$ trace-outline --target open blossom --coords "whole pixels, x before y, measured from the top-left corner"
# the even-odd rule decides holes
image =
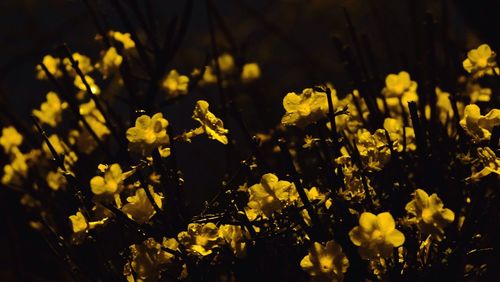
[[[496,53],[491,50],[490,46],[486,44],[482,44],[476,49],[471,49],[467,54],[467,58],[463,62],[463,67],[468,73],[472,73],[476,77],[480,77],[485,75],[489,75],[500,74],[500,71],[496,63]]]
[[[40,110],[37,109],[33,110],[33,114],[38,118],[41,123],[47,124],[55,128],[61,120],[62,116],[62,111],[68,107],[68,104],[65,102],[61,102],[61,101],[56,93],[51,91],[46,96],[46,102],[43,102],[40,107]]]
[[[95,82],[95,81],[91,76],[87,75],[85,75],[84,78],[90,87],[92,94],[97,95],[98,95],[102,92],[101,91],[99,87]],[[84,83],[82,79],[79,75],[76,75],[74,81],[74,86],[77,88],[81,91],[87,91],[87,88]]]
[[[2,128],[2,134],[0,137],[0,145],[3,149],[5,153],[10,153],[13,149],[21,145],[23,140],[23,136],[12,126],[10,126]]]
[[[359,247],[358,251],[362,258],[366,259],[387,258],[391,256],[393,248],[401,246],[405,240],[405,235],[395,228],[395,222],[392,216],[389,212],[384,212],[377,215],[367,212],[363,212],[359,219],[359,226],[354,227],[349,233],[349,236],[354,245]]]
[[[435,192],[429,196],[423,189],[417,189],[414,193],[414,199],[406,205],[406,210],[410,216],[410,220],[416,223],[420,231],[425,235],[430,235],[436,239],[441,240],[444,234],[443,228],[453,222],[455,217],[454,213],[450,209],[444,208],[444,205]]]
[[[11,162],[5,165],[3,169],[3,174],[1,180],[1,184],[20,184],[20,181],[26,177],[28,172],[28,156],[24,154],[16,147],[10,152]]]
[[[475,139],[480,140],[490,140],[493,128],[493,127],[500,124],[500,109],[493,109],[484,116],[480,114],[480,108],[474,104],[470,104],[465,107],[463,119],[460,122],[461,127],[471,136]]]
[[[82,212],[79,211],[74,215],[69,216],[69,217],[72,227],[73,232],[78,234],[79,233],[83,233],[90,229],[93,229],[98,226],[101,225],[105,224],[107,220],[107,218],[97,221],[89,222],[82,213]]]
[[[49,171],[46,177],[46,180],[47,184],[52,190],[56,191],[66,186],[67,185],[67,181],[65,177],[62,173],[59,172]]]
[[[346,256],[342,251],[342,247],[334,241],[329,241],[324,245],[323,245],[315,241],[309,250],[307,255],[301,260],[300,264],[301,268],[310,274],[311,281],[342,281],[345,273],[349,266],[349,261]]]
[[[402,104],[406,111],[408,101],[418,101],[417,88],[418,85],[417,82],[411,80],[409,73],[405,71],[402,71],[397,74],[389,74],[386,78],[385,82],[386,84],[382,92],[388,107],[391,112],[397,113],[401,113],[402,110],[400,104],[400,99]]]
[[[90,180],[90,184],[92,192],[96,195],[112,195],[120,193],[123,188],[123,181],[127,175],[123,173],[119,164],[115,163],[110,166],[102,166],[104,174],[103,176],[95,176]]]
[[[188,77],[184,75],[180,75],[177,71],[178,70],[172,69],[165,78],[162,83],[162,88],[168,93],[170,98],[172,98],[176,97],[180,95],[186,95],[188,92],[189,81],[189,77]]]
[[[312,88],[305,88],[300,95],[293,92],[287,94],[283,100],[283,106],[286,112],[282,118],[281,123],[286,126],[296,126],[300,128],[304,128],[308,125],[317,121],[326,116],[329,109],[327,97],[326,93],[314,91]],[[332,95],[336,97],[334,89],[331,89]]]
[[[121,209],[127,216],[135,221],[140,224],[144,224],[155,215],[156,211],[152,204],[148,198],[146,192],[144,188],[140,188],[136,190],[135,195],[131,196],[127,198],[127,202]],[[155,192],[150,185],[149,190],[154,201],[158,208],[162,209],[162,195]]]
[[[299,198],[297,191],[294,184],[290,182],[282,180],[279,180],[277,176],[271,173],[269,173],[262,176],[260,183],[252,185],[248,190],[250,197],[246,210],[248,217],[252,220],[259,216],[270,217],[273,212],[279,211],[287,204],[297,201]]]
[[[178,261],[174,254],[166,251],[162,248],[167,248],[173,251],[178,251],[179,245],[175,239],[171,238],[163,238],[163,242],[159,243],[152,238],[149,238],[139,244],[134,244],[129,247],[131,256],[131,261],[124,266],[124,274],[128,281],[157,281],[160,279],[162,271],[169,271],[180,279],[187,275],[185,271],[186,266],[181,264],[177,265]]]
[[[201,126],[200,127],[207,136],[211,139],[217,140],[223,144],[227,144],[228,140],[227,136],[228,130],[224,128],[224,125],[222,120],[216,117],[213,113],[209,111],[209,103],[203,100],[196,101],[196,105],[192,118],[199,122]]]
[[[170,154],[169,148],[168,147],[170,140],[166,130],[169,122],[164,118],[162,113],[156,113],[151,117],[147,115],[142,115],[136,119],[135,126],[128,129],[126,133],[129,144],[129,148],[133,151],[137,152],[145,156],[150,156],[153,149],[158,148],[161,156],[166,157]]]
[[[194,223],[189,224],[186,231],[181,231],[178,235],[179,242],[189,251],[193,253],[201,256],[205,256],[211,254],[215,248],[219,247],[225,243],[224,239],[219,232],[218,227],[213,223],[209,222],[204,224]]]

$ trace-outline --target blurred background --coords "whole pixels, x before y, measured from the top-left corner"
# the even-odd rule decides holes
[[[348,27],[346,19],[347,13],[367,55],[379,71],[373,75],[383,77],[388,73],[409,70],[412,75],[419,65],[428,46],[425,39],[428,34],[426,22],[431,19],[433,37],[436,43],[436,59],[440,61],[438,73],[447,73],[447,59],[455,66],[461,65],[467,50],[486,42],[495,50],[500,50],[498,22],[499,1],[473,1],[365,0],[361,1],[309,0],[220,0],[214,2],[232,41],[227,40],[227,35],[219,42],[221,50],[235,52],[246,62],[259,62],[263,77],[252,87],[241,91],[235,99],[252,133],[263,131],[278,124],[283,112],[281,105],[283,96],[288,92],[298,91],[315,84],[331,81],[342,96],[353,90],[353,81],[346,71],[332,39],[337,38],[345,45],[353,47],[353,30]],[[35,80],[35,67],[45,54],[53,53],[56,47],[65,42],[73,50],[97,59],[101,47],[95,39],[97,30],[83,0],[1,0],[0,5],[0,90],[2,107],[27,120],[32,109],[38,107],[52,87],[48,82]],[[62,264],[39,235],[28,226],[29,215],[24,213],[17,194],[3,189],[0,193],[0,249],[0,281],[56,281],[69,279]],[[192,191],[192,205],[196,206],[215,192],[224,171],[218,167],[220,147],[212,143],[194,142],[192,147],[180,148],[180,154],[185,156],[179,164],[185,175],[187,189]],[[186,35],[179,52],[170,67],[179,69],[181,73],[189,73],[192,69],[203,65],[210,51],[210,36],[208,32],[205,1],[194,1],[193,13]],[[160,29],[164,30],[169,20],[182,12],[183,1],[148,0],[155,7],[154,14]],[[172,124],[189,124],[195,97],[187,97],[191,102],[169,105],[163,111]],[[113,30],[125,31],[115,12],[106,0],[90,0],[100,15]],[[206,97],[217,93],[208,91],[197,95],[209,100],[214,98]],[[122,0],[125,4],[136,0]],[[445,84],[447,78],[440,77]]]

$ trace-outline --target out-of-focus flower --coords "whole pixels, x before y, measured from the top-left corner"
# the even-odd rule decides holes
[[[315,241],[309,250],[307,255],[301,260],[300,265],[302,269],[306,271],[310,275],[311,281],[342,281],[345,273],[350,265],[346,255],[342,251],[342,247],[334,241],[330,240],[323,245]]]
[[[95,102],[91,99],[89,102],[81,104],[79,108],[80,113],[85,119],[91,128],[96,134],[99,138],[103,138],[111,133],[105,124],[105,119],[101,112],[97,109]],[[83,124],[80,125],[83,126]]]
[[[406,112],[407,110],[407,105],[409,101],[418,101],[417,88],[418,86],[416,82],[411,80],[409,73],[405,71],[402,71],[397,74],[389,74],[386,78],[386,85],[382,91],[384,97],[389,111],[393,114],[393,116],[401,114],[403,110],[401,107],[401,104]]]
[[[465,70],[469,73],[473,74],[474,77],[481,77],[485,75],[489,75],[500,74],[500,71],[498,67],[495,59],[496,55],[494,51],[493,52],[488,44],[482,44],[476,49],[471,49],[467,54],[467,58],[463,62],[463,66]]]
[[[98,95],[102,92],[101,91],[99,87],[95,82],[93,78],[88,75],[85,75],[85,80],[88,84],[89,85],[93,95]],[[75,87],[82,91],[87,91],[87,89],[83,81],[79,75],[77,75],[76,77],[75,75],[74,83]]]
[[[156,213],[155,209],[148,198],[146,192],[144,188],[140,188],[136,190],[135,195],[127,198],[128,203],[123,206],[121,210],[130,218],[140,224],[146,223]],[[154,191],[152,187],[149,187],[149,190],[154,201],[158,208],[162,209],[162,195],[158,194]]]
[[[23,136],[12,126],[10,126],[2,128],[2,134],[0,137],[0,144],[2,147],[5,153],[9,154],[14,148],[16,148],[21,145],[23,140]]]
[[[67,185],[67,181],[65,177],[62,173],[59,172],[49,171],[46,177],[46,180],[49,187],[50,188],[55,191],[57,191]]]
[[[404,127],[404,126],[401,120],[390,118],[385,118],[383,126],[385,130],[389,133],[389,136],[391,140],[393,148],[399,152],[403,152],[403,145],[406,141],[406,151],[416,151],[416,143],[414,129],[411,127]]]
[[[497,175],[497,178],[500,174],[500,158],[497,157],[495,153],[491,148],[487,147],[482,148],[477,148],[477,152],[478,158],[476,162],[477,164],[472,167],[473,172],[471,176],[466,179],[468,181],[474,182],[493,173]]]
[[[217,227],[214,223],[209,222],[205,224],[191,223],[189,224],[186,231],[181,231],[178,235],[179,242],[189,251],[198,255],[204,256],[208,255],[212,253],[214,248],[216,248],[224,244],[224,239],[220,235],[219,231]]]
[[[294,184],[283,180],[279,180],[277,176],[271,173],[269,173],[262,176],[260,183],[252,185],[248,190],[250,196],[249,199],[246,210],[248,216],[250,220],[254,220],[257,216],[270,217],[273,212],[279,211],[287,204],[293,203],[299,199],[297,191]]]
[[[250,83],[256,80],[260,77],[261,73],[260,66],[256,63],[246,63],[248,64],[244,64],[242,70],[241,75],[241,79],[243,83]]]
[[[178,251],[179,245],[175,239],[171,238],[163,238],[163,243],[156,242],[153,238],[149,238],[140,244],[135,244],[130,246],[131,261],[125,265],[124,274],[129,282],[159,281],[162,270],[163,271],[169,271],[179,278],[183,278],[187,273],[183,274],[186,266],[181,263],[175,255],[162,249],[163,247],[173,251]]]
[[[62,72],[59,67],[61,60],[50,55],[45,55],[43,58],[42,63],[46,66],[48,70],[55,78],[59,78],[62,77]],[[36,78],[40,80],[44,80],[48,79],[47,75],[46,74],[42,68],[38,65],[37,65],[36,69],[37,71]]]
[[[16,146],[10,151],[11,157],[11,163],[4,166],[3,170],[3,174],[1,180],[2,184],[20,184],[22,179],[26,178],[28,171],[28,160],[27,156],[22,153]]]
[[[33,114],[39,119],[41,123],[47,124],[55,128],[61,120],[62,116],[62,111],[67,108],[68,104],[65,102],[61,102],[61,101],[56,93],[51,91],[46,96],[46,102],[43,102],[40,107],[40,110],[37,109],[33,110]]]
[[[328,106],[328,102],[326,93],[314,91],[312,88],[305,88],[299,96],[293,92],[287,94],[283,100],[283,106],[286,112],[282,118],[281,123],[286,126],[296,126],[300,128],[304,128],[308,125],[317,121],[325,116],[329,109]],[[331,89],[332,95],[336,97],[336,93],[335,89]]]
[[[119,164],[116,163],[109,166],[105,166],[103,170],[104,174],[103,176],[95,176],[90,180],[90,184],[92,192],[96,195],[109,196],[120,193],[123,188],[123,181],[127,175],[123,173],[121,168]]]
[[[466,106],[464,112],[464,116],[462,120],[460,120],[460,124],[465,131],[476,140],[489,140],[494,126],[499,125],[500,123],[500,109],[492,109],[489,113],[484,116],[480,114],[480,109],[476,104],[471,104]]]
[[[225,224],[227,225],[221,225],[218,230],[219,232],[219,236],[222,237],[231,249],[236,257],[241,258],[246,257],[246,243],[245,241],[248,236],[247,232],[240,226]]]
[[[131,34],[129,33],[123,33],[116,31],[110,31],[109,33],[110,37],[114,39],[115,41],[120,42],[125,50],[135,49],[135,43],[131,38]]]
[[[78,63],[78,67],[82,72],[83,74],[87,74],[93,71],[94,69],[93,65],[90,58],[77,52],[76,52],[72,54],[72,58]],[[63,58],[63,63],[68,73],[73,76],[78,76],[76,72],[73,68],[73,67],[69,58]]]
[[[310,135],[306,135],[304,139],[304,143],[302,147],[305,148],[310,149],[314,146],[312,145],[321,139],[318,138],[312,138],[314,137]]]
[[[96,68],[101,72],[104,78],[108,77],[117,70],[118,70],[120,66],[123,61],[123,57],[119,54],[118,55],[117,51],[115,47],[111,47],[102,53],[100,62],[96,64]]]
[[[228,53],[224,53],[219,56],[217,60],[220,71],[222,78],[232,73],[235,69],[234,59],[232,55]],[[206,66],[200,83],[202,84],[213,84],[217,82],[216,68],[215,61],[212,61],[209,66]]]
[[[410,216],[410,222],[415,222],[420,231],[424,235],[430,235],[437,240],[441,240],[444,236],[444,232],[443,228],[453,222],[455,217],[454,213],[449,209],[444,208],[444,205],[435,192],[429,196],[423,189],[417,189],[413,194],[414,198],[406,206],[406,210]]]
[[[152,150],[158,148],[162,157],[167,157],[170,153],[170,149],[167,147],[170,141],[166,129],[168,125],[168,121],[164,118],[162,113],[156,113],[151,117],[147,115],[142,115],[136,119],[135,126],[128,129],[126,133],[129,144],[129,148],[133,151],[137,152],[145,156],[151,156]]]
[[[71,169],[78,160],[78,155],[73,151],[71,149],[65,142],[58,137],[58,135],[53,134],[49,136],[49,141],[52,146],[55,150],[58,155],[64,157],[63,161],[67,168],[71,170]],[[42,146],[42,149],[46,156],[51,159],[53,157],[48,145],[44,142]]]
[[[391,256],[393,248],[401,246],[405,240],[405,235],[395,228],[395,222],[392,216],[389,212],[384,212],[377,215],[367,212],[363,212],[359,219],[359,226],[354,227],[349,233],[349,236],[354,245],[358,246],[359,253],[363,259],[368,259],[387,258]]]
[[[186,75],[181,75],[174,69],[172,69],[165,78],[162,83],[162,86],[166,91],[169,95],[168,95],[170,98],[174,98],[180,95],[185,95],[188,93],[189,77],[185,76]]]

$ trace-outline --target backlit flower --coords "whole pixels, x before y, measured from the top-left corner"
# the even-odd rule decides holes
[[[334,241],[329,241],[324,245],[323,245],[315,241],[309,250],[307,255],[301,260],[300,265],[302,269],[306,271],[310,275],[311,281],[342,281],[345,273],[349,266],[349,261],[346,256],[342,251],[342,247]]]
[[[359,253],[363,259],[387,258],[391,256],[393,248],[401,246],[405,240],[405,235],[395,228],[395,222],[392,216],[389,212],[384,212],[377,215],[367,212],[363,212],[359,219],[359,226],[354,227],[349,233],[349,236],[354,245],[358,246]]]
[[[453,222],[455,217],[454,213],[450,209],[444,208],[444,205],[435,192],[429,196],[423,189],[417,189],[413,194],[414,199],[406,205],[406,210],[410,216],[410,221],[416,222],[417,226],[423,235],[431,235],[434,239],[440,240],[443,238],[444,234],[443,228]]]
[[[308,125],[317,121],[325,116],[329,109],[328,106],[327,94],[323,92],[317,92],[310,88],[305,88],[300,95],[293,92],[287,94],[283,100],[283,106],[286,112],[282,118],[281,123],[286,126],[296,126],[300,128],[304,128]],[[332,96],[335,96],[335,90],[332,88]]]
[[[136,119],[135,126],[128,129],[126,133],[129,144],[129,148],[133,151],[137,152],[145,156],[150,156],[153,149],[159,148],[160,154],[164,157],[168,156],[170,152],[168,146],[170,141],[166,129],[168,125],[168,121],[164,118],[162,113],[156,113],[151,117],[147,115],[142,115]]]
[[[500,124],[500,109],[492,109],[489,113],[484,116],[480,114],[480,109],[476,104],[471,104],[466,106],[464,112],[464,116],[462,120],[460,120],[460,124],[465,131],[471,136],[475,139],[480,140],[490,140],[493,128],[493,127]]]
[[[146,192],[143,187],[136,190],[135,195],[127,198],[127,202],[121,209],[127,216],[135,221],[140,224],[144,224],[155,215],[156,211],[151,202],[148,198]],[[154,191],[152,187],[149,187],[149,190],[154,201],[158,208],[162,209],[162,195],[158,194]]]
[[[500,74],[499,68],[497,66],[495,58],[496,56],[495,52],[491,50],[490,46],[486,44],[482,44],[476,49],[471,49],[467,54],[467,58],[463,62],[463,67],[468,73],[472,73],[476,77],[480,77],[486,75],[484,74],[491,75],[495,74]]]

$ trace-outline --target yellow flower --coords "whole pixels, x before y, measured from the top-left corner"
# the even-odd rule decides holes
[[[467,93],[470,98],[470,103],[483,102],[489,102],[491,99],[492,93],[492,89],[490,88],[484,88],[480,85],[476,83],[472,83],[467,85],[466,90]]]
[[[354,227],[349,233],[349,236],[354,245],[358,246],[359,253],[363,259],[387,258],[391,256],[393,248],[401,246],[405,240],[405,235],[395,228],[395,222],[392,216],[389,212],[384,212],[377,215],[367,212],[363,212],[359,219],[359,226]]]
[[[476,49],[471,49],[467,54],[467,58],[463,62],[463,67],[468,73],[472,73],[474,77],[481,77],[485,75],[485,74],[489,75],[500,74],[499,68],[497,66],[495,59],[496,55],[494,51],[491,50],[490,46],[486,44],[482,44]]]
[[[72,54],[73,59],[78,62],[78,67],[82,72],[83,74],[87,74],[93,71],[94,68],[90,58],[77,52],[76,52]],[[73,76],[77,76],[76,72],[73,68],[71,62],[69,58],[64,58],[63,63],[68,73]]]
[[[244,65],[243,66],[243,67],[241,75],[241,79],[243,83],[250,83],[254,81],[260,77],[261,73],[260,66],[256,63],[248,63]]]
[[[221,73],[226,74],[231,73],[234,69],[235,68],[234,59],[232,55],[228,53],[222,53],[218,58],[218,62]]]
[[[46,177],[46,181],[49,187],[50,188],[55,191],[57,191],[67,185],[67,181],[65,177],[59,172],[49,171]]]
[[[357,146],[363,165],[365,165],[367,169],[375,171],[380,171],[384,166],[390,159],[390,150],[387,146],[387,140],[385,134],[385,132],[381,129],[376,130],[374,134],[372,134],[367,130],[363,128],[357,132]]]
[[[108,218],[105,218],[101,220],[92,222],[89,222],[85,217],[79,210],[75,215],[73,215],[69,216],[70,221],[72,226],[72,229],[74,233],[79,234],[86,232],[87,230],[96,228],[98,226],[105,224]]]
[[[215,116],[214,114],[209,111],[209,103],[203,100],[198,100],[195,107],[192,118],[199,122],[203,130],[207,135],[211,139],[217,140],[223,144],[228,144],[228,139],[226,135],[229,132],[224,127],[223,121]]]
[[[176,263],[176,257],[172,254],[163,250],[162,248],[167,248],[174,251],[178,251],[179,245],[175,239],[171,238],[163,238],[163,243],[156,242],[153,238],[149,238],[140,244],[135,244],[130,246],[131,262],[125,265],[124,274],[127,278],[127,281],[157,281],[160,277],[161,271],[165,270],[172,271],[178,276],[180,276],[183,269],[182,265],[175,269],[170,268]]]
[[[111,133],[105,124],[105,119],[101,112],[97,108],[95,102],[91,99],[89,102],[81,104],[79,108],[79,112],[85,119],[91,128],[96,134],[99,138],[103,138]],[[83,126],[83,124],[80,125]]]
[[[251,186],[248,190],[250,197],[246,209],[249,219],[254,220],[258,215],[268,218],[275,212],[279,211],[287,204],[293,203],[299,199],[298,194],[294,184],[283,180],[279,180],[277,176],[271,173],[269,173],[262,176],[260,183]]]
[[[122,44],[124,49],[127,50],[135,48],[135,43],[131,38],[131,34],[129,33],[123,33],[115,31],[110,31],[109,33],[111,37],[112,38],[116,41],[121,43]]]
[[[59,78],[62,77],[62,72],[59,68],[59,67],[61,60],[58,58],[53,57],[50,55],[45,55],[43,58],[42,63],[46,66],[48,70],[55,78]],[[41,67],[37,65],[36,69],[37,71],[36,78],[40,80],[44,80],[48,79],[48,78],[45,73]]]
[[[115,47],[110,47],[109,49],[105,51],[102,55],[101,61],[100,62],[96,64],[96,68],[101,72],[104,78],[106,78],[111,74],[117,70],[118,70],[120,66],[123,61],[123,57],[117,53],[117,51]]]
[[[480,114],[480,109],[476,104],[471,104],[466,106],[464,112],[464,116],[462,120],[460,120],[460,124],[465,131],[471,136],[475,139],[480,140],[490,140],[493,127],[500,124],[500,109],[492,109],[489,113],[484,116]]]
[[[41,104],[40,110],[33,110],[33,115],[37,117],[41,123],[47,124],[55,128],[61,120],[62,116],[62,111],[67,108],[68,104],[65,102],[61,102],[61,101],[56,93],[51,91],[46,96],[47,101]]]
[[[10,126],[2,128],[2,134],[0,137],[0,144],[3,148],[4,152],[8,154],[15,148],[16,148],[21,145],[23,140],[23,137],[13,126]]]
[[[86,81],[89,85],[93,95],[98,95],[102,92],[101,91],[99,87],[95,82],[93,78],[88,75],[85,75],[85,79]],[[87,91],[87,89],[80,76],[76,75],[74,81],[74,86],[78,88],[79,90],[83,91]]]
[[[292,92],[286,95],[283,100],[283,105],[286,112],[282,118],[281,123],[286,126],[296,126],[300,128],[304,128],[308,125],[317,121],[325,116],[329,109],[328,106],[328,102],[326,93],[314,91],[312,88],[307,88],[299,95]],[[336,93],[334,89],[331,89],[332,95],[336,97]]]
[[[412,151],[416,150],[416,143],[414,129],[411,127],[404,127],[404,131],[405,137],[403,137],[403,124],[401,120],[390,118],[385,118],[383,126],[385,130],[389,133],[389,136],[391,140],[393,148],[399,152],[402,152],[403,148],[403,143],[406,142],[406,151]]]
[[[128,129],[126,133],[129,144],[129,148],[133,151],[137,152],[145,156],[150,156],[153,149],[160,148],[160,153],[163,157],[167,157],[170,152],[168,146],[170,141],[166,129],[168,125],[168,121],[164,118],[162,113],[157,113],[150,117],[147,115],[142,115],[136,119],[135,126]]]
[[[74,233],[78,233],[85,232],[88,228],[88,224],[86,219],[80,211],[79,211],[74,215],[69,216],[72,226],[72,229]]]
[[[409,73],[405,71],[402,71],[397,74],[390,74],[387,76],[385,81],[386,85],[382,92],[385,97],[403,97],[407,93],[416,92],[417,87],[417,83],[411,80]]]
[[[455,217],[454,213],[449,209],[444,208],[444,205],[439,197],[434,193],[429,196],[423,189],[417,189],[413,194],[414,198],[406,206],[406,210],[410,216],[410,221],[415,222],[423,235],[431,235],[434,239],[440,240],[443,238],[444,234],[443,228],[453,222]]]
[[[52,134],[53,135],[49,136],[49,140],[56,152],[59,156],[64,156],[64,163],[67,167],[69,170],[78,161],[78,157],[74,151],[72,151],[70,147],[62,140],[56,135]],[[51,152],[47,144],[44,142],[42,146],[42,149],[46,156],[51,159],[53,157]]]
[[[304,148],[310,149],[314,146],[312,145],[321,139],[318,138],[313,138],[313,136],[311,135],[306,135],[304,139],[304,144],[301,146]]]
[[[301,260],[300,264],[301,268],[307,272],[311,277],[311,281],[342,281],[345,273],[349,266],[349,261],[346,256],[342,251],[342,247],[334,241],[330,240],[323,245],[315,241],[309,250],[307,255]]]
[[[152,218],[156,211],[151,203],[148,198],[146,192],[144,188],[140,188],[136,190],[135,195],[127,198],[128,203],[123,206],[121,210],[130,218],[140,224],[143,224],[147,222]],[[162,207],[162,201],[163,197],[159,194],[155,193],[152,187],[148,187],[150,192],[156,205],[161,209]]]
[[[96,195],[100,195],[107,196],[116,194],[120,193],[123,188],[123,182],[125,178],[126,174],[123,173],[121,168],[119,164],[115,163],[108,167],[107,165],[104,171],[104,176],[95,176],[90,180],[90,184],[92,192]]]
[[[442,91],[439,87],[435,87],[436,99],[436,106],[438,114],[438,117],[440,121],[443,125],[448,121],[446,120],[450,120],[453,118],[454,114],[451,102],[449,96],[451,95],[447,92]]]
[[[231,249],[236,257],[242,258],[246,257],[246,244],[245,240],[248,235],[246,231],[240,226],[225,224],[227,225],[221,225],[218,230],[219,232],[219,236],[223,238]]]
[[[477,148],[478,160],[478,165],[473,166],[473,174],[465,180],[470,181],[478,181],[482,178],[487,176],[493,173],[497,175],[497,178],[500,174],[500,158],[497,157],[495,153],[492,149],[488,147],[482,148]],[[478,169],[475,167],[482,167],[482,169]]]
[[[324,204],[327,209],[329,209],[333,203],[331,199],[327,199],[325,194],[321,193],[316,187],[313,187],[309,189],[305,189],[306,194],[308,198],[311,202],[318,201],[324,201]]]
[[[11,163],[7,164],[3,167],[4,172],[1,180],[2,184],[20,184],[22,179],[26,178],[28,171],[28,156],[24,155],[16,146],[10,151],[11,157]]]
[[[214,223],[209,222],[205,224],[191,223],[189,224],[186,231],[183,231],[178,234],[178,238],[181,244],[189,251],[195,254],[199,255],[204,256],[208,255],[212,253],[214,248],[216,248],[224,244],[224,239],[220,236],[219,231],[217,227]]]
[[[189,77],[185,76],[186,75],[181,75],[174,69],[168,73],[168,74],[163,81],[162,84],[163,89],[165,89],[169,95],[169,97],[173,98],[178,96],[180,95],[184,95],[188,93]]]

